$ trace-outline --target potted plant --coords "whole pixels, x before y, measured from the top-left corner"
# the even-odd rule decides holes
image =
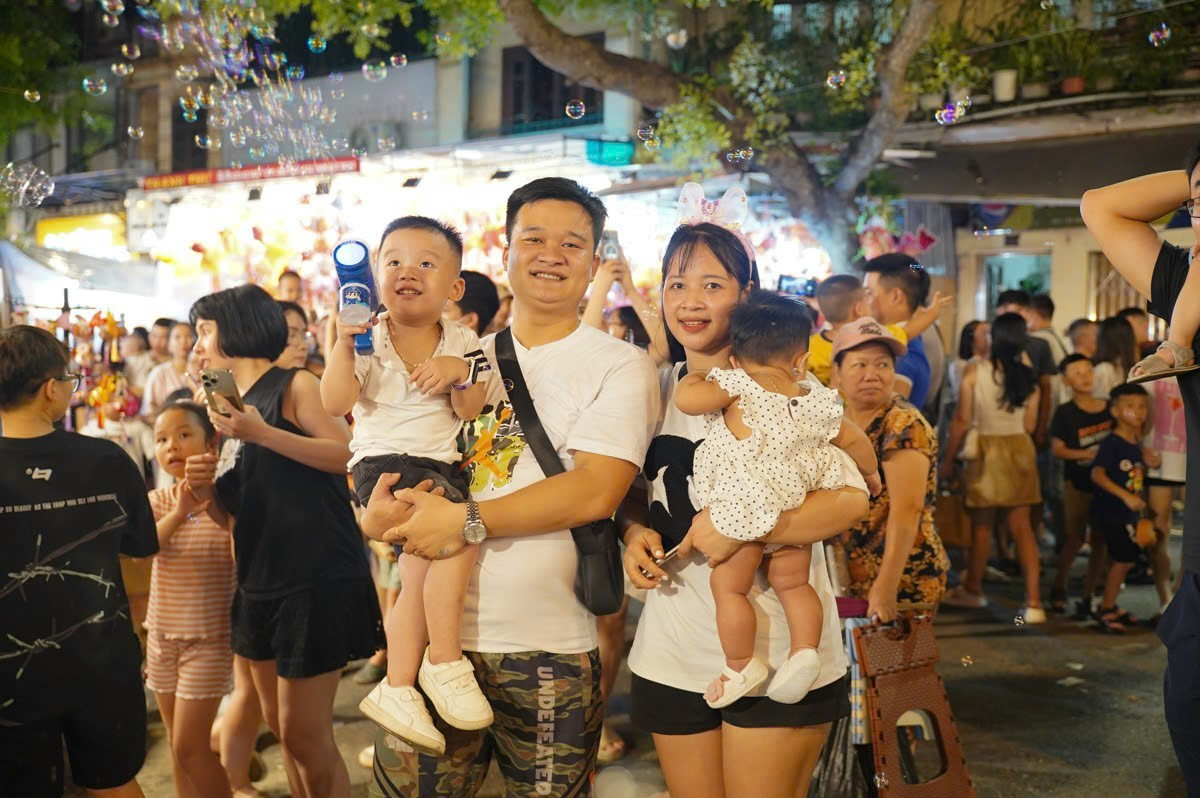
[[[1095,64],[1100,55],[1100,48],[1093,32],[1086,29],[1076,28],[1058,33],[1047,40],[1051,65],[1061,82],[1060,87],[1063,94],[1068,96],[1082,94],[1086,88],[1087,80],[1092,77]]]
[[[1030,39],[1013,46],[1014,56],[1018,65],[1021,98],[1028,100],[1049,97],[1048,68],[1044,44],[1039,39]]]
[[[960,27],[942,27],[932,32],[923,46],[915,56],[909,74],[909,81],[919,95],[920,108],[927,111],[935,109],[943,104],[946,94],[950,94],[952,100],[964,100],[971,94],[971,90],[981,82],[983,74],[964,51],[970,44]]]
[[[1027,35],[1027,30],[1014,19],[1001,19],[987,31],[993,46],[988,52],[988,59],[992,74],[993,99],[997,102],[1010,102],[1016,99],[1020,72],[1018,59],[1014,44],[1009,43],[1019,41]]]

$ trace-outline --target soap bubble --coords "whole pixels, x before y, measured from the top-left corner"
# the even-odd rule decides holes
[[[960,121],[965,114],[965,109],[958,103],[948,103],[937,110],[934,115],[935,120],[938,124],[946,126],[953,125]]]
[[[262,160],[265,156],[265,150],[261,147],[254,146],[248,149],[248,153],[251,158],[257,160]]]
[[[972,98],[970,96],[966,96],[956,101],[956,105],[960,111],[964,112],[971,109],[973,102]]]
[[[646,150],[653,152],[659,150],[661,146],[661,140],[657,135],[644,141],[643,144]]]
[[[359,29],[363,35],[369,38],[379,38],[382,34],[382,30],[380,26],[374,23],[364,23]]]
[[[120,23],[120,17],[116,15],[106,13],[101,16],[101,21],[104,27],[112,29],[118,27]]]
[[[684,48],[688,41],[688,32],[686,28],[681,28],[666,34],[665,41],[668,47],[673,50],[680,50]]]
[[[118,77],[127,77],[134,73],[134,67],[132,64],[125,62],[113,62],[110,67],[113,74]]]
[[[573,99],[568,102],[565,107],[565,113],[567,117],[573,120],[578,120],[584,117],[586,113],[586,107],[583,101],[578,99]]]
[[[330,89],[329,95],[332,100],[337,101],[343,99],[345,95],[345,90],[340,88],[336,89]]]
[[[1025,619],[1022,615],[1018,615],[1013,618],[1013,622],[1015,626],[1020,627],[1025,625]]]
[[[423,122],[429,120],[429,111],[422,109],[411,112],[411,120],[418,122]]]
[[[127,128],[127,133],[130,139],[135,140],[141,140],[144,136],[144,129],[139,126],[134,126],[132,125]]]
[[[198,113],[194,110],[184,109],[182,113],[182,117],[185,121],[189,123],[193,123],[197,121],[198,117]]]
[[[825,83],[829,89],[834,90],[840,89],[846,83],[847,77],[845,70],[839,69],[828,71]]]
[[[1165,23],[1160,23],[1159,27],[1151,31],[1148,37],[1149,42],[1156,48],[1163,47],[1170,41],[1172,33],[1170,27]]]
[[[118,15],[122,14],[125,10],[125,6],[123,0],[101,0],[100,4],[104,11],[109,14]]]
[[[195,134],[194,139],[196,146],[203,150],[219,150],[221,147],[221,140],[218,138],[212,138],[203,134]]]
[[[243,164],[241,160],[234,160],[230,162],[229,167],[235,169],[242,168]]]
[[[106,81],[102,77],[96,76],[88,76],[83,79],[82,84],[84,91],[91,96],[100,96],[106,93],[108,88]]]
[[[962,657],[960,661],[963,667],[968,667],[974,664],[971,656],[967,655]]]
[[[42,99],[39,91],[32,89],[25,90],[23,95],[25,100],[31,103],[37,103]]]
[[[19,206],[36,207],[54,192],[54,181],[45,171],[31,164],[14,165],[10,162],[0,173],[0,186],[8,196],[13,205]]]
[[[324,36],[314,35],[307,40],[307,46],[310,51],[315,54],[323,53],[327,47],[327,41]]]
[[[332,83],[338,84],[343,82],[345,78],[344,74],[340,72],[332,72],[327,76],[327,80]]]
[[[399,68],[406,66],[408,62],[407,55],[398,53],[390,56],[388,60],[389,63],[392,67]]]
[[[334,138],[331,143],[331,148],[337,152],[343,152],[348,150],[350,146],[349,141],[344,138]]]
[[[351,151],[353,155],[360,158],[364,157],[367,153],[367,149],[364,147],[354,147]]]
[[[875,774],[873,778],[874,783],[877,788],[882,789],[889,787],[889,781],[886,773],[881,772]]]
[[[372,59],[363,63],[361,68],[364,78],[369,82],[375,83],[380,82],[386,79],[388,75],[388,68],[386,63],[380,59]]]
[[[244,131],[238,130],[234,130],[229,133],[230,143],[235,147],[239,148],[245,146],[246,142],[246,136]]]
[[[175,77],[182,82],[189,83],[197,79],[199,75],[199,71],[196,66],[189,64],[182,64],[175,71]]]
[[[179,98],[179,103],[182,110],[186,112],[195,112],[199,108],[200,104],[197,98],[193,95],[189,93],[184,95]]]
[[[376,142],[377,148],[380,152],[390,152],[396,149],[397,144],[395,138],[391,137],[379,137]]]
[[[123,56],[130,60],[137,60],[141,55],[140,47],[136,44],[132,43],[126,43],[121,46],[121,51]]]
[[[440,32],[434,35],[434,39],[435,45],[440,48],[447,47],[451,42],[451,36],[447,33]]]
[[[288,58],[285,52],[279,51],[266,54],[265,63],[268,68],[278,71],[284,67],[288,62]]]
[[[1055,4],[1054,0],[1040,0],[1039,6],[1043,10],[1050,10],[1054,8]]]
[[[292,65],[287,68],[286,75],[290,80],[302,80],[305,76],[306,73],[304,67],[299,65]]]
[[[649,140],[655,136],[655,129],[653,125],[649,123],[643,123],[638,129],[636,134],[638,139],[644,142]]]

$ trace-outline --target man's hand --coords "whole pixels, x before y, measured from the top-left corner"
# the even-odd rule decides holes
[[[465,383],[470,375],[470,367],[464,358],[452,356],[439,356],[431,358],[417,366],[410,375],[410,381],[425,395],[435,395],[449,393],[452,385]]]
[[[379,476],[360,521],[363,532],[372,539],[396,542],[396,535],[389,536],[397,526],[407,521],[412,511],[412,503],[396,498],[400,494],[404,494],[409,491],[393,491],[393,486],[402,478],[400,473],[386,473]],[[433,480],[425,480],[412,489],[419,492],[430,492],[441,496],[445,491],[440,487],[433,491]]]
[[[651,528],[633,523],[627,531],[625,541],[626,545],[623,557],[623,566],[631,581],[637,588],[652,589],[669,578],[666,572],[655,561],[665,555],[660,535]]]
[[[897,591],[884,585],[882,580],[876,578],[868,592],[867,618],[877,617],[880,622],[888,623],[896,619],[898,614],[897,607]]]
[[[721,535],[713,523],[708,509],[706,508],[694,517],[688,532],[680,545],[677,557],[682,558],[690,556],[693,550],[698,551],[707,558],[710,567],[714,567],[727,559],[743,545],[744,541],[734,540]]]
[[[273,428],[264,421],[257,408],[247,404],[244,411],[238,411],[224,396],[214,395],[213,400],[217,407],[210,406],[208,412],[210,420],[218,431],[227,437],[237,438],[249,443],[261,443]]]
[[[467,511],[465,504],[451,502],[442,496],[410,489],[396,492],[395,502],[408,504],[412,508],[407,520],[387,531],[383,536],[384,541],[402,544],[405,553],[431,560],[450,557],[462,549],[466,544],[462,533],[466,523]]]

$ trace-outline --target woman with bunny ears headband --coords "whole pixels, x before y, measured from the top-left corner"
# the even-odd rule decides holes
[[[692,481],[694,453],[707,431],[704,418],[683,414],[674,403],[675,388],[684,375],[730,365],[729,314],[759,282],[752,251],[739,232],[746,210],[745,193],[733,188],[716,204],[705,200],[699,185],[688,184],[680,195],[681,223],[668,243],[663,262],[662,307],[675,365],[663,373],[663,416],[643,467],[649,506],[628,500],[617,517],[626,543],[625,570],[634,586],[649,589],[628,663],[633,673],[632,712],[634,723],[652,733],[670,793],[691,798],[736,798],[749,795],[804,795],[832,721],[849,714],[845,658],[821,546],[813,547],[811,584],[823,601],[825,616],[819,648],[820,673],[807,697],[795,704],[781,704],[764,697],[747,697],[719,710],[708,707],[703,696],[712,676],[726,664],[716,629],[709,567],[726,559],[742,544],[719,536],[706,509],[697,506]],[[866,494],[856,488],[812,492],[801,507],[785,512],[765,541],[782,544],[809,544],[836,535],[866,515]],[[773,591],[759,584],[749,594],[759,620],[755,649],[764,653],[773,670],[788,660],[790,640],[781,604]],[[676,556],[660,565],[656,562],[678,545]]]

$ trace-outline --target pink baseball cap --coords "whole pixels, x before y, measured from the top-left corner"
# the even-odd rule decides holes
[[[879,342],[884,344],[898,357],[904,355],[907,351],[907,346],[872,317],[866,316],[844,325],[836,334],[832,343],[832,358],[836,359],[841,352],[852,349],[869,342]]]

